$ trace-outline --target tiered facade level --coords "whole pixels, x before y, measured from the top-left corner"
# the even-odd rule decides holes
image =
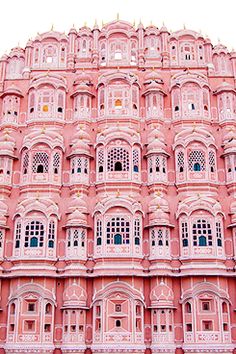
[[[13,354],[128,353],[132,354],[233,353],[236,345],[236,281],[235,276],[236,242],[236,54],[220,44],[213,46],[209,39],[196,32],[184,29],[170,34],[166,28],[135,26],[123,21],[117,20],[102,27],[71,29],[68,35],[52,31],[41,34],[28,42],[25,49],[17,47],[0,59],[0,268],[1,280],[0,353]]]

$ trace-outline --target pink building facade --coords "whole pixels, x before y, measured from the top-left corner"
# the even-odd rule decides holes
[[[41,34],[29,41],[24,49],[17,47],[0,59],[0,285],[0,354],[37,354],[117,353],[132,354],[234,353],[236,346],[236,282],[235,278],[236,236],[236,54],[220,44],[213,46],[209,39],[196,32],[184,29],[170,34],[166,28],[135,26],[118,19],[102,27],[71,29],[68,35],[53,31]]]

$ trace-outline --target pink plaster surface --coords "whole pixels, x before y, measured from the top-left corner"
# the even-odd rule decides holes
[[[133,354],[234,353],[236,338],[236,304],[235,275],[236,231],[236,52],[231,52],[222,44],[212,45],[210,39],[186,29],[171,33],[164,26],[159,29],[155,26],[143,27],[141,23],[136,28],[126,22],[117,20],[100,27],[71,29],[68,35],[53,31],[38,35],[23,48],[17,47],[0,59],[0,277],[1,284],[0,313],[0,353],[13,354],[118,353]]]

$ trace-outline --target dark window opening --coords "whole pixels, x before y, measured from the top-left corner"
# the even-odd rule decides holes
[[[115,325],[116,323],[116,327],[121,327],[121,321],[120,320],[116,320]]]
[[[199,246],[207,246],[207,240],[205,236],[201,235],[199,238]]]
[[[183,247],[188,247],[188,240],[186,239],[184,239],[182,243],[183,245]]]
[[[134,165],[134,172],[139,172],[138,166],[136,165]]]
[[[175,106],[175,110],[174,108],[175,112],[179,111],[179,106]]]
[[[191,305],[188,301],[185,306],[186,312],[187,313],[191,313],[192,312],[191,309]]]
[[[41,164],[37,166],[37,173],[44,173],[44,166]]]
[[[62,113],[63,112],[63,108],[62,107],[58,107],[58,110],[56,110],[60,113]]]
[[[115,166],[114,170],[117,171],[122,171],[122,166],[121,162],[117,161],[115,164]]]
[[[97,245],[101,245],[102,244],[102,240],[99,236],[99,238],[97,238]]]
[[[49,240],[48,245],[49,248],[54,248],[54,241],[53,240]]]
[[[193,324],[189,323],[187,325],[186,323],[186,328],[187,332],[192,332],[192,325]]]
[[[36,237],[32,237],[30,241],[30,247],[38,247],[38,238]]]
[[[30,109],[30,113],[33,113],[34,111],[34,107],[31,107]]]
[[[99,166],[99,173],[103,172],[103,166]]]
[[[183,166],[180,166],[179,172],[182,173],[183,171]]]
[[[116,234],[114,237],[114,243],[115,245],[119,245],[122,244],[122,236],[120,234]]]
[[[193,169],[196,173],[196,171],[201,171],[201,165],[198,163],[194,163]]]
[[[140,241],[139,237],[135,237],[135,245],[140,245]]]

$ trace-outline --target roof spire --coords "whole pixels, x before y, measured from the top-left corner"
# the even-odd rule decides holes
[[[120,16],[118,11],[116,19],[118,22],[120,20]]]

